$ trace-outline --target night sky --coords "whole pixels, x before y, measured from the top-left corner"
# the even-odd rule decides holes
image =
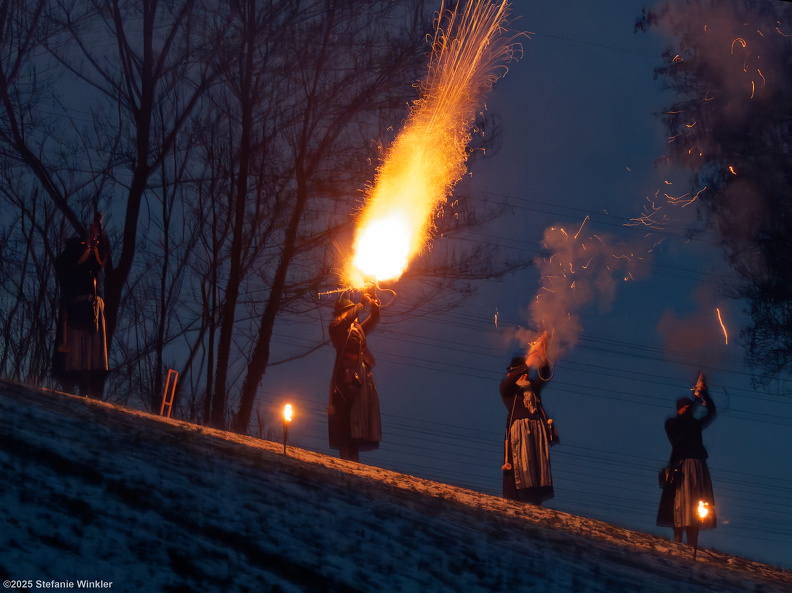
[[[699,544],[792,569],[792,518],[789,513],[792,400],[788,381],[762,389],[753,387],[738,336],[743,319],[742,304],[722,296],[735,281],[713,234],[703,233],[690,240],[685,233],[696,217],[695,209],[676,209],[663,233],[628,225],[658,191],[684,194],[686,174],[656,166],[668,142],[656,115],[671,101],[652,71],[660,64],[664,42],[653,33],[632,32],[642,4],[631,1],[550,3],[513,1],[513,27],[531,33],[523,42],[524,55],[488,96],[486,108],[504,123],[503,148],[473,166],[472,174],[456,187],[482,203],[509,206],[505,217],[464,239],[498,245],[506,252],[532,262],[538,255],[546,228],[561,227],[602,238],[635,256],[635,273],[629,281],[615,273],[613,298],[594,298],[579,310],[582,331],[576,344],[558,357],[554,377],[542,396],[558,427],[562,443],[551,452],[556,495],[547,506],[643,531],[671,536],[670,530],[653,526],[660,494],[655,477],[671,452],[662,427],[677,398],[688,394],[700,368],[707,375],[720,415],[704,433],[720,523],[715,531],[703,532]],[[533,328],[528,307],[539,290],[539,275],[535,267],[496,282],[482,283],[463,309],[418,320],[389,322],[385,306],[382,325],[371,337],[383,415],[384,439],[380,450],[364,454],[361,461],[498,495],[505,414],[497,387],[511,356],[523,350],[514,335],[521,328]],[[259,412],[272,431],[278,431],[276,416],[284,401],[294,402],[297,412],[290,437],[297,446],[327,452],[325,409],[333,353],[329,345],[305,359],[271,368],[262,386]],[[276,334],[275,362],[322,337],[322,321],[302,318],[283,323]],[[729,335],[728,345],[715,313],[719,307]]]

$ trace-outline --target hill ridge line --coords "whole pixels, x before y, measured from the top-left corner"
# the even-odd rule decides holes
[[[465,522],[467,514],[485,516],[498,528],[542,533],[544,539],[565,540],[570,545],[586,546],[586,540],[594,540],[605,546],[604,553],[615,557],[618,548],[635,554],[634,563],[641,565],[645,555],[666,564],[671,571],[682,567],[703,582],[711,582],[711,568],[769,583],[792,587],[792,571],[703,548],[698,549],[698,561],[693,561],[691,548],[654,535],[635,531],[556,510],[528,505],[387,469],[343,460],[289,445],[284,455],[282,444],[163,417],[116,404],[97,401],[48,389],[0,380],[0,398],[13,398],[17,404],[35,406],[52,414],[70,416],[99,429],[117,430],[125,425],[131,434],[151,439],[151,433],[142,434],[141,424],[158,427],[154,444],[177,447],[188,443],[200,453],[245,464],[251,472],[261,473],[262,469],[287,473],[310,482],[354,487],[374,496],[388,496],[404,505],[436,513],[458,513],[453,520]],[[0,448],[16,448],[9,442],[10,436],[0,431]],[[421,500],[405,499],[404,492],[420,496]]]

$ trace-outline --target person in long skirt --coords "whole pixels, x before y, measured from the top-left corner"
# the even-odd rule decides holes
[[[104,383],[108,372],[108,352],[102,291],[102,270],[109,262],[110,254],[109,243],[101,225],[101,213],[97,213],[86,237],[74,237],[68,240],[55,262],[56,274],[60,292],[59,311],[53,362],[53,374],[65,391],[79,390],[79,394],[102,399]]]
[[[378,393],[372,370],[376,364],[367,344],[367,336],[380,320],[380,304],[376,297],[364,292],[357,304],[346,298],[339,299],[334,305],[334,318],[329,327],[330,337],[336,351],[336,358],[330,388],[328,415],[329,447],[338,450],[340,458],[359,462],[359,452],[378,449],[382,434]],[[358,318],[361,311],[368,307],[369,313],[361,323]]]
[[[500,396],[508,412],[504,445],[503,486],[503,498],[539,505],[554,496],[549,450],[558,440],[557,434],[542,405],[541,392],[551,377],[552,371],[547,355],[547,336],[546,331],[532,344],[526,357],[517,357],[512,360],[506,376],[500,384]]]
[[[712,483],[707,464],[708,453],[703,444],[702,430],[711,424],[717,413],[715,404],[709,394],[704,375],[700,374],[693,391],[694,398],[682,397],[676,401],[676,415],[665,422],[665,431],[672,446],[668,478],[663,487],[657,518],[657,526],[672,527],[675,541],[682,542],[685,533],[688,545],[697,546],[699,530],[715,529],[717,522]],[[702,517],[699,511],[700,506],[707,509],[706,516]]]

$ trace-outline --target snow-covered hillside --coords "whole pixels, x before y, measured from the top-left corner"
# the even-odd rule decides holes
[[[792,591],[791,572],[701,549],[693,562],[691,549],[662,539],[544,508],[526,506],[479,493],[293,448],[284,453],[282,444],[207,429],[82,398],[0,382],[0,572],[6,589],[34,590],[105,588],[126,592],[299,592],[432,592],[523,591],[535,593],[716,591],[720,593]]]

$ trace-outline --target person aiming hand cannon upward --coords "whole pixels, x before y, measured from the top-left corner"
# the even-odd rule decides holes
[[[552,376],[552,368],[547,354],[548,334],[544,331],[530,346],[527,356],[513,358],[500,385],[500,395],[508,413],[506,428],[503,473],[503,497],[538,505],[554,496],[549,453],[550,446],[558,442],[558,436],[552,421],[547,416],[542,403],[541,392]]]
[[[329,447],[338,450],[340,458],[359,462],[359,452],[378,449],[382,434],[378,393],[372,370],[376,363],[367,345],[367,337],[380,320],[380,305],[374,285],[367,285],[362,292],[360,301],[356,303],[346,298],[339,298],[334,307],[334,318],[329,327],[330,338],[336,351],[336,356],[330,388],[328,415]],[[359,314],[368,307],[368,314],[363,321],[359,321]]]
[[[712,484],[707,464],[708,453],[703,444],[702,432],[715,418],[717,413],[715,404],[710,396],[704,375],[700,373],[697,382],[692,389],[694,398],[682,397],[676,400],[676,416],[665,420],[665,431],[672,448],[667,477],[663,486],[656,524],[663,527],[673,527],[674,541],[683,542],[683,534],[687,534],[687,545],[697,547],[699,530],[714,529],[717,523]],[[701,505],[709,509],[705,516],[700,516],[698,510]]]

